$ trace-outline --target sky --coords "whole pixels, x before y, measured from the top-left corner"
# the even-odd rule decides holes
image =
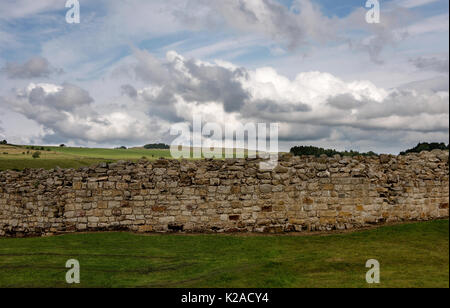
[[[367,23],[365,0],[212,0],[80,0],[80,24],[66,23],[66,0],[0,0],[0,138],[16,144],[65,145],[95,147],[140,146],[150,143],[171,142],[170,128],[179,123],[191,124],[194,116],[201,116],[203,123],[212,122],[233,127],[250,123],[279,123],[279,146],[284,151],[295,145],[311,145],[342,150],[370,151],[396,154],[421,142],[449,142],[449,2],[445,0],[380,0],[380,23]]]

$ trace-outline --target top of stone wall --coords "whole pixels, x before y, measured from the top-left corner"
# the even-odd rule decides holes
[[[369,156],[360,156],[352,157],[336,155],[332,157],[323,156],[319,157],[311,156],[294,156],[290,154],[280,154],[278,165],[272,172],[277,173],[288,173],[287,167],[299,169],[304,168],[317,170],[317,176],[321,177],[321,172],[326,174],[339,168],[339,172],[347,172],[353,176],[362,176],[371,177],[381,169],[394,171],[415,168],[432,171],[445,163],[448,170],[449,151],[434,150],[430,152],[414,153],[402,156],[391,155]],[[41,169],[26,169],[22,171],[16,171],[8,170],[0,172],[0,184],[10,183],[15,179],[32,177],[41,179],[53,176],[60,177],[74,176],[79,177],[108,175],[108,171],[116,171],[123,174],[160,169],[178,169],[182,172],[194,171],[198,172],[217,171],[223,170],[228,171],[243,171],[247,170],[264,173],[269,171],[258,170],[261,160],[252,158],[215,160],[211,159],[192,160],[161,159],[155,161],[141,160],[137,162],[125,161],[120,161],[113,163],[100,163],[96,165],[74,169],[64,169],[58,168],[49,170]]]

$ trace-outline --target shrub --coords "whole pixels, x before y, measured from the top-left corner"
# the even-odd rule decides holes
[[[148,144],[143,147],[146,149],[170,149],[170,146],[166,144],[160,143],[158,144]]]
[[[32,158],[36,159],[40,158],[41,152],[37,151],[38,152],[34,152],[32,156]]]

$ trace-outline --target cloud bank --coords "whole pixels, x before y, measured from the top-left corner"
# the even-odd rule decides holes
[[[166,140],[170,125],[176,123],[191,123],[193,114],[201,115],[204,121],[217,122],[222,125],[237,125],[249,122],[280,122],[280,140],[288,142],[321,142],[327,144],[336,144],[347,142],[363,145],[378,138],[380,143],[397,144],[400,138],[417,138],[421,136],[448,137],[449,97],[448,89],[435,89],[429,81],[422,81],[423,88],[406,86],[398,89],[383,89],[366,80],[346,82],[330,74],[312,71],[300,73],[292,80],[280,74],[273,68],[263,67],[252,70],[225,62],[206,62],[194,59],[188,59],[173,51],[168,52],[165,59],[159,59],[147,52],[136,49],[135,62],[121,68],[120,72],[133,76],[132,80],[143,82],[148,85],[140,89],[130,84],[120,86],[121,97],[102,108],[97,106],[88,92],[72,84],[30,84],[27,88],[17,91],[2,101],[15,111],[40,124],[46,132],[42,140],[57,142],[79,141],[136,144],[154,141]]]

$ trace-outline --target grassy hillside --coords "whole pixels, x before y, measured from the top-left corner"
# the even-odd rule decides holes
[[[62,148],[58,147],[44,147],[43,151],[40,146],[33,147],[36,149],[30,149],[30,147],[20,146],[0,145],[0,170],[5,170],[9,169],[16,170],[22,170],[26,168],[39,168],[50,169],[58,167],[63,168],[76,168],[93,165],[102,162],[110,162],[118,160],[138,160],[144,157],[150,160],[162,157],[170,157],[170,150],[156,150],[134,149],[125,150],[107,149],[74,148],[66,147]],[[32,158],[34,152],[41,152],[40,158]]]
[[[36,146],[22,146],[0,145],[0,170],[22,170],[26,168],[39,168],[50,169],[58,167],[63,168],[78,168],[84,166],[88,166],[102,162],[111,162],[119,160],[127,160],[136,161],[145,158],[149,160],[155,160],[161,158],[171,158],[170,150],[137,148],[125,149],[86,148],[64,147]],[[36,152],[41,152],[40,158],[33,158],[32,155]],[[249,151],[245,150],[245,155],[248,155]],[[252,150],[251,154],[256,153]]]
[[[98,158],[114,160],[138,160],[145,156],[148,159],[157,159],[163,157],[171,157],[170,150],[159,150],[151,149],[153,150],[141,149],[112,149],[90,148],[82,148],[60,147],[46,147],[57,153],[68,155],[73,155],[81,157],[90,158]]]
[[[282,287],[449,287],[449,221],[437,221],[384,227],[362,232],[321,236],[244,236],[222,235],[153,235],[149,236],[124,233],[74,234],[48,238],[0,239],[0,287],[70,287],[65,283],[66,261],[75,257],[81,264],[81,287],[249,287],[253,288]],[[368,259],[377,259],[381,265],[381,285],[367,285],[365,278],[367,270],[364,265]]]

